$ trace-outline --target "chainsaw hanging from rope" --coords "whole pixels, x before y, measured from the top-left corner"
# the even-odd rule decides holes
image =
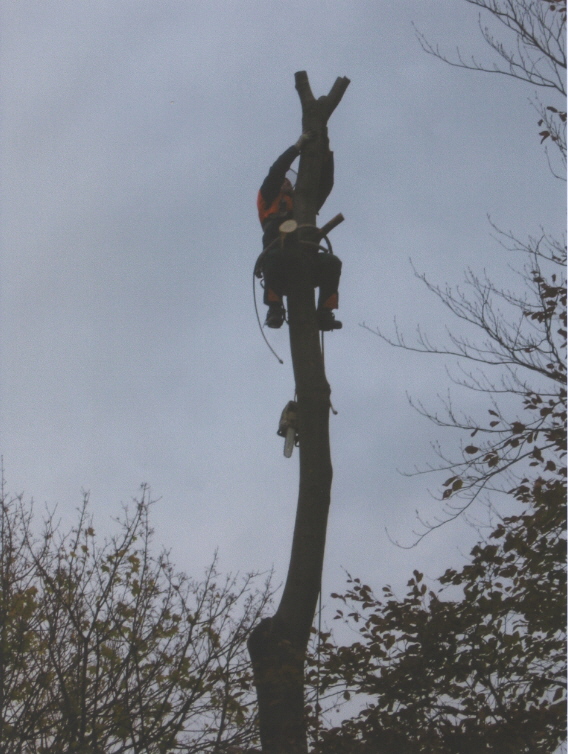
[[[285,439],[284,446],[284,456],[289,459],[292,454],[294,446],[299,444],[298,428],[297,409],[297,403],[294,401],[289,401],[283,410],[280,418],[277,435]]]

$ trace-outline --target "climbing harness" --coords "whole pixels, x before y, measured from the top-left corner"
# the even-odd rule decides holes
[[[308,224],[298,225],[295,220],[287,220],[280,225],[281,235],[264,248],[258,257],[254,266],[252,284],[253,282],[253,299],[256,316],[260,332],[268,348],[273,354],[280,364],[284,364],[284,362],[279,356],[269,342],[264,332],[260,318],[257,301],[255,279],[257,277],[261,277],[261,271],[262,260],[267,251],[285,236],[299,229],[308,227],[318,229],[316,225]],[[304,240],[300,241],[304,245],[314,246],[319,250],[324,252],[333,254],[333,249],[330,241],[326,234],[321,237],[320,241],[325,241],[326,247],[322,246],[320,242]],[[323,330],[322,332],[322,356],[323,354]]]

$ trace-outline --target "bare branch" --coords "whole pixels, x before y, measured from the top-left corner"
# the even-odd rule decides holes
[[[562,96],[566,94],[565,78],[566,62],[565,35],[565,15],[552,9],[541,0],[465,0],[485,12],[514,35],[515,41],[508,47],[497,39],[489,27],[482,22],[482,15],[479,16],[479,26],[483,38],[505,66],[495,63],[488,65],[481,63],[473,56],[467,61],[458,48],[454,59],[441,52],[439,47],[429,42],[422,33],[416,30],[418,39],[424,51],[453,66],[478,71],[506,75],[537,86],[557,90]]]

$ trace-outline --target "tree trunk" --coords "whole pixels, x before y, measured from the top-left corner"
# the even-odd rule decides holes
[[[294,203],[295,218],[301,227],[287,239],[291,271],[288,310],[291,351],[297,396],[300,469],[298,502],[289,569],[281,601],[275,615],[260,622],[252,632],[248,645],[253,667],[259,707],[260,734],[263,754],[307,754],[307,742],[304,718],[304,662],[320,589],[332,477],[329,437],[330,386],[327,382],[320,345],[310,270],[316,250],[313,244],[318,235],[315,229],[326,124],[349,84],[349,78],[338,78],[328,94],[315,100],[305,71],[294,74],[302,108],[302,130],[316,134],[302,149]]]

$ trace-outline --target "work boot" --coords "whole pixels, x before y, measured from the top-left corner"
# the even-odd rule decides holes
[[[265,322],[265,326],[270,328],[277,329],[281,327],[285,318],[285,310],[281,303],[271,303],[269,306]]]
[[[322,331],[330,331],[342,328],[342,322],[336,320],[331,309],[325,308],[317,310],[318,329]]]

